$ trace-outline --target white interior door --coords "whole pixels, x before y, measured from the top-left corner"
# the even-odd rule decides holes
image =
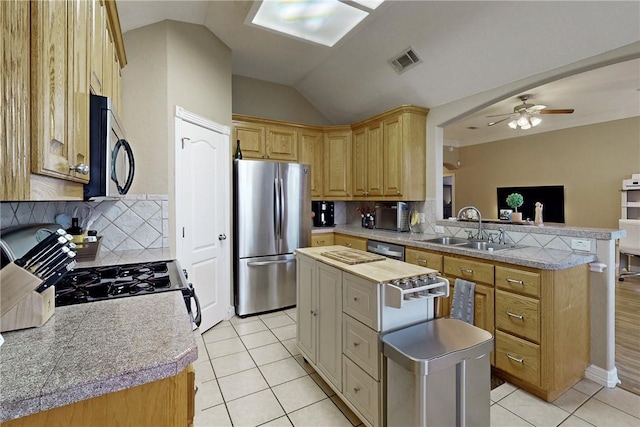
[[[230,231],[230,158],[229,127],[220,125],[187,112],[177,106],[176,115],[176,180],[175,184],[176,202],[176,254],[181,266],[187,269],[189,276],[188,280],[192,282],[201,305],[202,322],[199,329],[203,332],[223,320],[231,308],[230,255],[231,246]]]

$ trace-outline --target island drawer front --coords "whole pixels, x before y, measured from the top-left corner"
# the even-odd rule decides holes
[[[500,290],[496,290],[496,300],[495,304],[496,310],[496,328],[506,331],[540,344],[540,303],[538,300],[524,296],[518,295]]]
[[[493,286],[494,282],[494,266],[490,264],[487,264],[470,260],[450,257],[444,257],[444,273],[447,275],[457,277],[474,282],[479,282]]]
[[[378,346],[378,333],[347,315],[343,315],[343,350],[344,354],[357,364],[361,368],[376,380],[379,380],[379,356],[380,352]]]
[[[540,387],[540,346],[497,330],[496,332],[496,367],[536,386]]]
[[[379,383],[368,375],[346,356],[343,356],[343,373],[344,377],[343,382],[344,386],[343,393],[346,398],[360,413],[370,423],[374,426],[380,426],[378,414],[379,404]]]
[[[345,273],[343,277],[343,311],[347,314],[363,323],[367,326],[377,331],[380,330],[378,323],[378,285],[374,283],[351,274]]]
[[[495,267],[495,283],[498,288],[516,292],[539,298],[540,296],[540,283],[541,281],[540,274],[532,272],[497,266]]]
[[[440,273],[442,273],[443,267],[443,256],[439,254],[436,254],[413,248],[406,248],[405,255],[405,262],[406,262],[433,269],[437,270]]]

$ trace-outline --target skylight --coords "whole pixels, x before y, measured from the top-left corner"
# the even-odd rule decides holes
[[[261,2],[256,2],[259,6],[254,6],[247,20],[258,26],[287,35],[331,47],[346,35],[368,15],[367,11],[346,4],[337,0],[265,0]],[[356,2],[372,10],[379,6],[385,0],[357,0]],[[251,20],[251,13],[255,14]]]

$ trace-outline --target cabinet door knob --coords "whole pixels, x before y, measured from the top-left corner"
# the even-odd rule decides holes
[[[359,342],[355,342],[352,344],[356,347],[357,347],[361,344]]]
[[[358,393],[360,390],[360,388],[358,387],[354,387],[353,389],[355,393]]]
[[[70,165],[69,168],[70,171],[75,171],[80,173],[84,175],[88,175],[89,173],[89,166],[82,163],[77,164],[79,165]]]
[[[354,296],[353,299],[354,301],[358,301],[360,299],[356,296]]]

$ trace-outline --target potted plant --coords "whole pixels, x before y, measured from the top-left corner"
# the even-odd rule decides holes
[[[516,211],[511,214],[511,222],[522,222],[522,213],[518,211],[518,207],[522,206],[523,202],[523,198],[521,194],[517,193],[512,193],[507,196],[506,201],[509,207],[513,208]]]

